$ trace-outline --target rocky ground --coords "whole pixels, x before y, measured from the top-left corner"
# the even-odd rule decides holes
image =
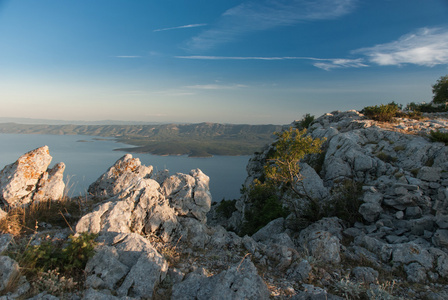
[[[307,131],[315,138],[326,137],[323,158],[319,163],[309,159],[302,162],[303,183],[300,187],[324,208],[340,199],[347,181],[359,188],[352,199],[359,200],[357,209],[361,219],[350,223],[338,211],[306,226],[297,226],[297,215],[309,213],[310,200],[297,198],[286,193],[281,196],[285,206],[296,211],[287,217],[274,220],[251,236],[240,236],[224,228],[240,229],[245,211],[251,208],[246,195],[236,202],[236,210],[229,219],[219,216],[208,189],[209,178],[199,170],[193,170],[188,174],[170,174],[166,171],[154,172],[151,166],[144,166],[130,155],[124,156],[89,188],[93,205],[72,228],[58,228],[49,224],[38,224],[37,232],[25,238],[37,245],[45,240],[64,243],[72,231],[79,236],[85,232],[97,234],[95,253],[85,267],[80,285],[70,289],[51,288],[51,276],[39,284],[23,276],[18,262],[5,255],[0,257],[0,299],[269,299],[392,299],[397,298],[448,299],[448,151],[445,144],[431,142],[427,136],[430,130],[446,130],[448,121],[441,116],[433,116],[425,120],[398,119],[396,123],[379,123],[365,118],[355,111],[329,113],[315,120]],[[0,222],[7,220],[7,211],[15,207],[42,200],[49,191],[61,190],[62,178],[59,171],[49,170],[48,148],[43,147],[27,154],[0,172],[1,199]],[[275,147],[269,144],[263,153],[254,154],[247,167],[248,177],[245,184],[248,189],[255,178],[260,178],[268,153]],[[5,254],[17,244],[17,237],[3,233],[0,237],[0,251]],[[53,285],[69,284],[70,279],[53,276]],[[52,194],[51,199],[55,200],[64,196]]]

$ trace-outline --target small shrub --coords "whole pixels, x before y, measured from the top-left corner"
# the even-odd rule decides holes
[[[430,137],[431,141],[436,142],[441,142],[445,144],[446,145],[448,145],[448,133],[442,132],[441,133],[438,129],[437,131],[431,131],[430,133]]]
[[[223,199],[218,205],[216,211],[221,214],[227,219],[231,217],[234,211],[235,212],[237,210],[235,206],[236,202],[236,200],[227,200]]]
[[[266,225],[271,221],[280,217],[286,217],[288,213],[281,203],[279,197],[276,187],[267,183],[262,183],[256,180],[248,192],[248,201],[251,205],[246,210],[244,216],[245,220],[241,234],[244,235],[246,234],[251,235]]]
[[[408,104],[407,105],[405,109],[407,112],[408,110],[407,115],[411,118],[419,119],[422,118],[422,113],[429,113],[444,112],[448,111],[448,108],[444,105],[438,105],[431,102],[432,103],[418,103],[412,102]]]
[[[96,245],[95,239],[97,235],[89,233],[83,233],[78,236],[70,236],[68,243],[64,244],[55,243],[50,240],[42,241],[40,245],[34,246],[30,245],[31,240],[26,244],[19,244],[13,249],[5,253],[7,255],[18,262],[21,267],[25,270],[26,275],[33,277],[40,273],[55,270],[63,272],[63,275],[74,277],[82,273],[89,258],[94,255],[94,248]]]
[[[304,115],[302,119],[298,122],[298,126],[296,126],[300,129],[307,129],[311,124],[314,121],[315,117],[316,116],[311,115],[308,113]]]
[[[363,217],[359,212],[359,208],[362,203],[361,199],[362,193],[362,184],[358,183],[353,180],[346,179],[348,180],[343,181],[342,184],[333,191],[334,195],[334,199],[331,205],[334,211],[333,215],[347,222],[351,225],[357,222],[363,222]]]
[[[362,111],[363,114],[367,117],[374,120],[384,122],[392,122],[394,117],[395,117],[402,107],[394,102],[392,102],[386,105],[381,104],[380,106],[376,105],[377,106],[371,106],[365,107]]]

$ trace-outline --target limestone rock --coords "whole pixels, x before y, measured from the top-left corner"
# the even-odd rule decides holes
[[[179,173],[171,176],[165,180],[161,186],[161,192],[170,200],[170,204],[180,216],[193,217],[204,223],[206,222],[206,213],[210,210],[212,198],[209,189],[209,177],[204,174],[201,170],[197,169],[191,171],[189,175]]]
[[[215,299],[269,299],[269,292],[266,285],[262,279],[258,274],[254,264],[248,259],[244,259],[239,265],[233,266],[227,270],[210,277],[194,273],[188,275],[184,281],[173,286],[171,299],[196,299],[200,300]]]
[[[143,179],[151,178],[153,167],[151,166],[147,167],[141,164],[140,160],[137,158],[133,158],[131,154],[126,154],[118,160],[99,178],[89,186],[88,193],[100,198],[106,199],[115,196],[137,184]]]
[[[9,234],[0,234],[0,253],[1,253],[7,249],[9,245],[12,241],[13,240],[13,236]]]
[[[356,267],[352,269],[351,274],[355,279],[356,281],[361,282],[368,284],[377,282],[379,274],[378,271],[375,270],[369,267]]]
[[[298,244],[305,248],[312,256],[318,260],[329,263],[338,263],[341,261],[340,250],[340,243],[342,228],[337,218],[325,218],[312,224],[300,232]]]
[[[50,164],[52,159],[49,152],[48,146],[43,146],[27,153],[21,156],[15,163],[5,166],[0,173],[0,199],[6,207],[14,207],[34,201],[51,200],[58,200],[62,198],[65,185],[63,182],[63,172],[65,167],[63,163],[57,165],[51,170],[47,170]]]
[[[59,200],[64,196],[65,185],[63,181],[63,173],[65,169],[65,163],[57,163],[54,167],[43,174],[38,183],[37,188],[35,194],[33,198],[34,201],[41,201],[50,200],[54,201]]]
[[[18,263],[9,257],[7,256],[0,256],[0,293],[4,291],[7,287],[13,284],[20,276]]]
[[[151,298],[155,286],[164,279],[168,269],[168,265],[164,258],[154,249],[150,242],[138,234],[132,233],[120,234],[109,232],[98,237],[98,239],[104,246],[98,250],[96,254],[88,263],[86,267],[86,271],[88,275],[87,282],[87,287],[103,288],[107,288],[111,290],[116,290],[120,296],[142,297]]]

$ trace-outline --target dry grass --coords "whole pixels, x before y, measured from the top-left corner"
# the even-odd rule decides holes
[[[44,223],[49,224],[53,227],[57,227],[61,228],[70,227],[82,216],[86,203],[81,197],[69,199],[68,197],[60,201],[44,201],[32,203],[31,205],[24,207],[18,207],[5,210],[7,212],[7,216],[0,221],[0,233],[8,233],[17,236],[24,234],[28,234],[37,231],[39,225]]]

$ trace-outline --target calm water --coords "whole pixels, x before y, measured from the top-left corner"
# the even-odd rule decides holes
[[[45,145],[49,146],[50,154],[53,158],[51,166],[59,162],[63,162],[67,165],[64,174],[65,182],[70,177],[69,184],[70,188],[69,196],[76,196],[84,194],[89,186],[122,156],[127,153],[118,151],[113,151],[113,149],[130,146],[110,140],[95,140],[99,137],[76,135],[39,135],[17,134],[0,134],[0,171],[6,165],[15,162],[20,156],[29,151]],[[240,189],[247,175],[245,169],[250,156],[217,156],[210,158],[190,158],[186,156],[157,156],[149,154],[132,153],[133,157],[138,157],[144,165],[152,165],[155,170],[169,169],[170,175],[179,172],[188,174],[191,169],[199,168],[210,177],[210,190],[215,201],[238,198]],[[88,142],[80,142],[81,139]]]

